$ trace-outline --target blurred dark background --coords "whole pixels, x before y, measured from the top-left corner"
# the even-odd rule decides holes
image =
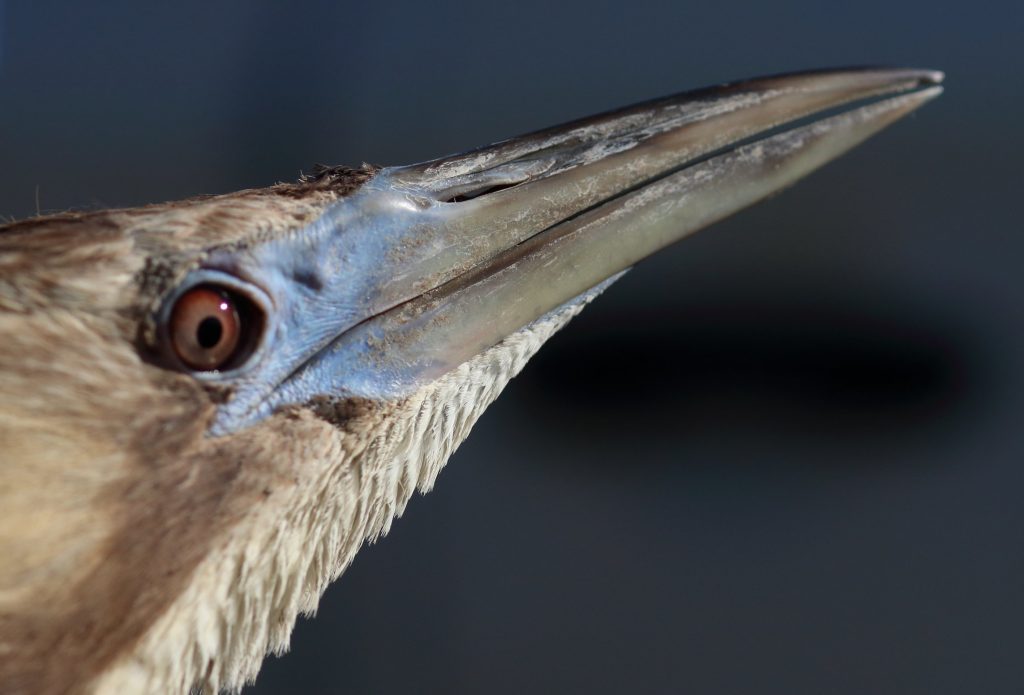
[[[417,497],[387,539],[365,550],[324,598],[317,619],[300,621],[288,656],[269,659],[250,693],[1007,693],[1024,691],[1024,437],[1024,342],[1021,215],[1024,95],[1024,9],[1020,3],[762,2],[277,3],[250,1],[175,4],[0,2],[0,215],[14,217],[78,207],[131,205],[290,180],[317,162],[400,164],[430,158],[638,100],[725,80],[796,69],[869,63],[945,69],[947,94],[802,184],[645,262],[554,338],[483,418],[426,498]]]

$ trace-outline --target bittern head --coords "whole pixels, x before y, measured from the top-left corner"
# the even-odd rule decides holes
[[[421,165],[390,168],[324,168],[298,183],[137,209],[65,214],[13,223],[0,230],[0,690],[5,692],[158,691],[235,687],[254,676],[266,651],[284,649],[297,614],[312,611],[327,583],[343,571],[363,542],[384,533],[416,489],[426,490],[479,415],[546,339],[614,278],[648,254],[789,184],[939,94],[940,73],[910,70],[846,70],[752,80],[666,98]]]

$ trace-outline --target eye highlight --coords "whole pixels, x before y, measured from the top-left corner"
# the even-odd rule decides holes
[[[193,369],[203,371],[217,370],[229,364],[236,355],[246,329],[244,322],[246,311],[240,311],[242,301],[234,293],[215,285],[199,285],[182,294],[174,304],[169,319],[168,334],[171,345],[176,355],[184,364]]]

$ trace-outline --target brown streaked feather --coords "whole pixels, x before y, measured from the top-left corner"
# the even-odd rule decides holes
[[[147,365],[135,348],[141,318],[147,314],[157,294],[211,248],[285,232],[309,223],[331,202],[361,186],[376,170],[325,168],[297,183],[135,209],[63,214],[15,222],[0,228],[0,558],[0,693],[67,692],[83,686],[131,647],[181,592],[193,570],[223,529],[245,514],[245,505],[259,497],[239,493],[238,473],[244,462],[228,448],[202,437],[212,410],[211,396],[192,379]]]

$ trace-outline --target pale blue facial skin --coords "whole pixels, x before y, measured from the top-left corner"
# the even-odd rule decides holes
[[[234,397],[220,408],[210,434],[226,434],[267,415],[270,394],[311,357],[358,324],[423,292],[409,276],[426,275],[430,260],[442,252],[443,238],[418,233],[423,242],[397,258],[395,250],[408,248],[406,241],[422,227],[438,225],[436,210],[443,204],[394,185],[386,169],[351,195],[333,204],[312,224],[281,237],[240,250],[228,249],[214,252],[181,284],[182,290],[203,282],[229,283],[247,294],[264,312],[267,324],[260,344],[243,365],[230,371],[198,373],[196,378],[233,385]],[[393,382],[386,369],[376,374],[353,375],[363,393],[379,396],[395,394],[385,386]],[[332,390],[314,385],[288,399],[289,403],[304,402],[315,395],[347,391],[337,378],[331,382]],[[400,264],[405,274],[395,272]]]

